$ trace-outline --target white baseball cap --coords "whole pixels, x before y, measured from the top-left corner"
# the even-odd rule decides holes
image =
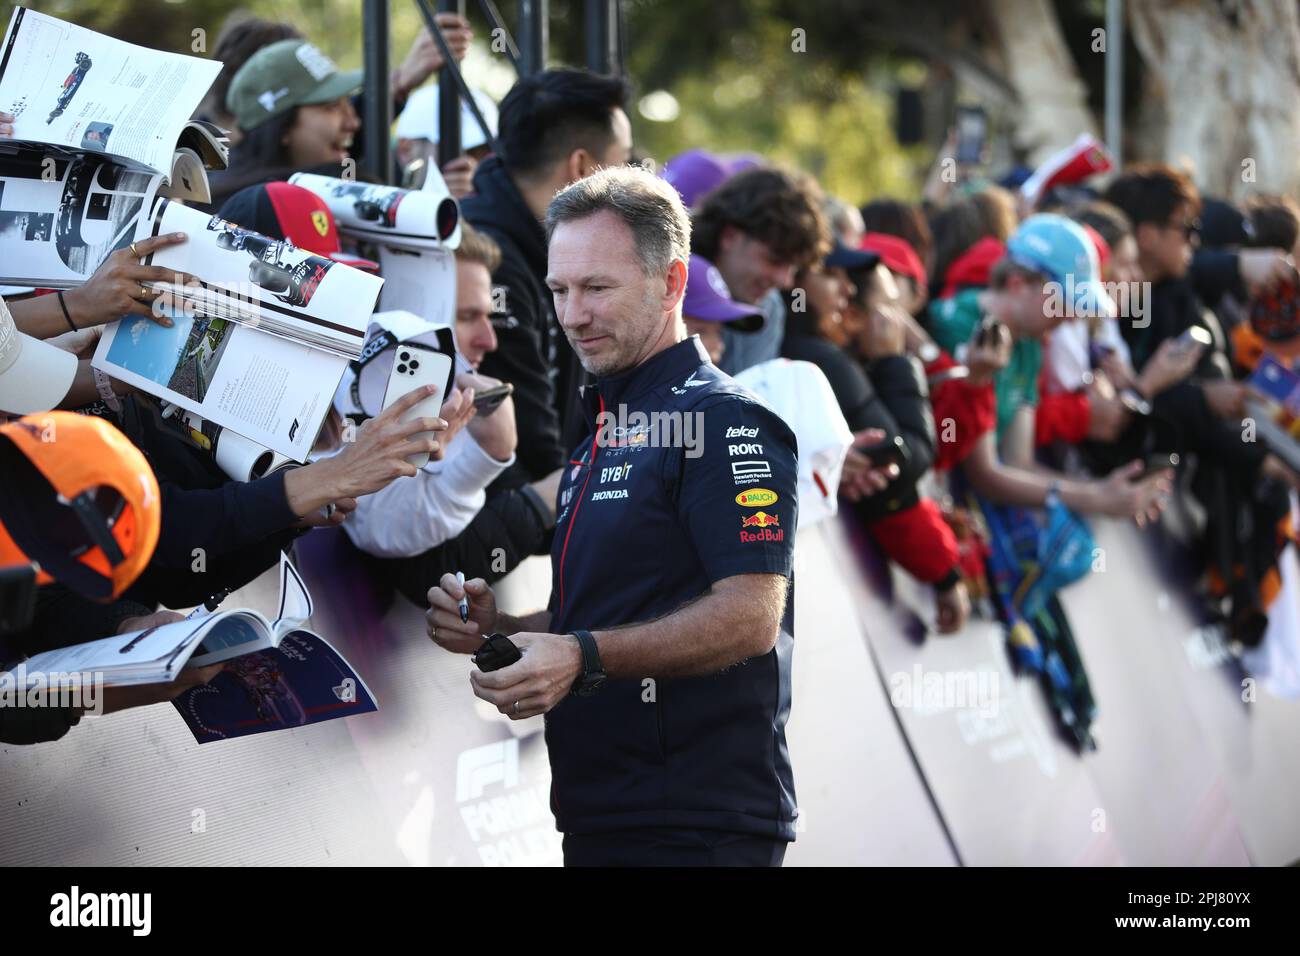
[[[396,122],[396,136],[401,139],[427,139],[433,142],[439,142],[439,88],[437,84],[431,84],[416,90],[409,95],[405,107]],[[461,114],[461,149],[468,150],[484,145],[488,142],[463,97],[460,104]],[[498,110],[493,101],[482,92],[475,90],[472,95],[493,136],[497,133]]]
[[[66,396],[73,383],[79,362],[74,354],[27,335],[18,330],[6,304],[0,298],[0,412],[16,415],[26,415],[55,408]]]

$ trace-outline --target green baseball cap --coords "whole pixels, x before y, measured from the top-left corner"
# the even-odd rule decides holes
[[[314,45],[301,39],[287,39],[269,45],[256,52],[235,75],[227,92],[226,106],[242,130],[249,130],[297,106],[331,102],[358,93],[363,85],[363,70],[339,71],[334,62]]]

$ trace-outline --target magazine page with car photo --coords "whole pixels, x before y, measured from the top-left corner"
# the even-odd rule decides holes
[[[14,155],[0,155],[0,239],[5,245],[5,255],[0,258],[0,285],[69,289],[84,284],[110,253],[128,247],[134,239],[139,218],[150,208],[163,181],[162,175],[134,170],[93,155],[47,156],[32,150]]]
[[[154,284],[168,294],[162,297],[197,313],[254,325],[257,329],[352,360],[360,357],[367,322],[378,298],[384,280],[336,261],[299,248],[287,239],[277,240],[177,203],[160,200],[151,219],[142,220],[135,239],[167,233],[185,233],[189,241],[161,248],[145,258],[144,264],[164,267],[199,279],[191,285]]]
[[[409,248],[457,248],[460,240],[459,207],[448,191],[440,175],[434,180],[427,181],[425,189],[415,190],[306,173],[294,173],[288,181],[307,189],[319,196],[329,208],[342,234],[387,245]]]
[[[262,446],[300,463],[306,460],[329,410],[331,399],[347,365],[347,359],[233,322],[176,310],[168,313],[174,324],[165,327],[148,318],[132,316],[106,326],[91,365],[118,380],[156,396],[221,427],[228,428]]]
[[[170,173],[178,143],[202,152],[213,148],[220,131],[208,124],[190,124],[190,118],[221,71],[221,62],[151,49],[121,41],[20,6],[14,9],[0,54],[0,109],[14,116],[12,139],[75,151],[94,151],[160,173]],[[198,148],[198,140],[215,141]]]

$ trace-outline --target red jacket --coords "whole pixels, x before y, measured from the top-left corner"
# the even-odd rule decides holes
[[[958,565],[959,556],[957,539],[934,500],[923,497],[916,505],[880,518],[870,524],[869,529],[887,556],[914,577],[925,583],[936,584],[949,579],[954,583],[959,576]]]
[[[946,379],[931,387],[931,399],[937,439],[934,468],[939,471],[948,471],[965,459],[981,436],[996,427],[996,404],[993,385],[973,386],[964,379]],[[958,365],[945,351],[938,358],[926,366],[927,377],[931,378]]]
[[[1090,418],[1089,400],[1085,391],[1050,394],[1040,394],[1039,403],[1035,411],[1035,446],[1040,447],[1059,441],[1074,444],[1084,441],[1087,436]]]

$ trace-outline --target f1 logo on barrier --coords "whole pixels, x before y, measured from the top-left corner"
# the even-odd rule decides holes
[[[517,785],[519,776],[519,752],[517,739],[512,738],[460,752],[457,763],[457,802],[461,803],[481,797],[486,786],[498,782],[509,788]]]

